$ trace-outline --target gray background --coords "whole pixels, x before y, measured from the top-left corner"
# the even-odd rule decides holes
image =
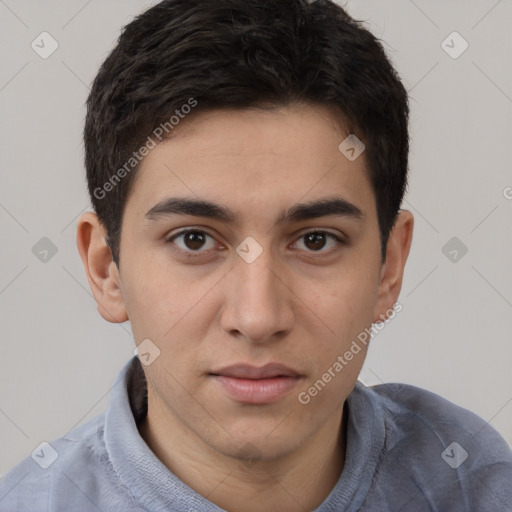
[[[411,124],[410,187],[403,207],[412,210],[416,219],[415,233],[400,300],[404,309],[374,338],[361,378],[366,383],[400,381],[426,388],[478,413],[512,443],[512,345],[511,341],[512,270],[512,188],[510,139],[511,131],[512,76],[511,39],[512,1],[360,0],[345,3],[350,14],[367,22],[367,27],[382,39],[411,96]],[[119,30],[149,3],[141,1],[62,0],[58,1],[0,0],[1,58],[0,74],[1,146],[0,228],[1,232],[0,299],[2,357],[0,361],[0,475],[45,441],[50,441],[105,410],[113,380],[134,349],[129,323],[118,325],[106,323],[97,312],[75,244],[76,217],[90,207],[86,192],[81,135],[89,84],[118,37]],[[30,46],[43,30],[49,32],[60,46],[51,56],[43,60]],[[454,60],[440,44],[455,30],[470,44],[467,50]],[[45,236],[58,248],[56,254],[41,262],[31,249]],[[453,236],[460,240],[444,251],[458,250],[455,263],[443,253],[443,247]],[[447,39],[452,52],[462,48],[460,39]],[[461,242],[469,249],[462,257]]]

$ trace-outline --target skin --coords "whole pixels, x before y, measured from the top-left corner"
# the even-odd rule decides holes
[[[346,420],[342,405],[354,386],[366,355],[365,347],[306,405],[299,403],[297,394],[310,388],[350,346],[359,333],[390,313],[399,295],[413,233],[413,215],[401,209],[388,242],[385,263],[381,261],[375,196],[365,169],[364,154],[351,163],[337,148],[348,135],[325,106],[295,104],[271,110],[215,111],[190,114],[168,140],[153,149],[142,162],[123,216],[119,270],[105,242],[106,231],[93,212],[84,213],[78,221],[77,244],[100,314],[110,322],[130,321],[136,343],[149,338],[161,352],[151,365],[143,366],[148,382],[148,417],[139,428],[142,437],[160,460],[189,486],[224,509],[238,512],[314,510],[325,500],[340,476],[345,458]],[[295,388],[273,404],[246,405],[230,398],[208,372],[239,362],[260,366],[270,362],[282,363],[304,375]],[[144,217],[148,210],[169,196],[208,199],[234,210],[235,224],[188,215],[162,216],[155,221]],[[278,213],[296,204],[333,196],[342,197],[364,212],[361,219],[331,215],[275,226]],[[263,248],[260,257],[248,264],[235,250],[250,235]],[[316,245],[303,236],[313,230],[331,232],[349,242],[342,246],[328,238]],[[182,236],[171,242],[165,240],[187,227],[208,233],[202,246]],[[188,259],[179,249],[200,255]]]

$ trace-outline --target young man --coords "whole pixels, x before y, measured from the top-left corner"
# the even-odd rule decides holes
[[[49,464],[37,464],[29,457],[6,475],[0,497],[0,511],[220,511],[242,512],[427,511],[512,511],[512,452],[502,437],[480,418],[432,393],[407,385],[387,384],[370,388],[357,381],[368,347],[368,330],[394,316],[413,233],[413,216],[400,208],[407,181],[408,141],[407,94],[376,38],[331,1],[281,0],[166,0],[131,21],[99,71],[89,97],[85,133],[87,177],[94,211],[81,215],[77,231],[78,248],[100,313],[109,323],[130,321],[139,356],[128,362],[114,385],[108,411],[41,449]]]

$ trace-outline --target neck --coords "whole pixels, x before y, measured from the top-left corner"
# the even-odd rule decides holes
[[[153,393],[148,392],[148,414],[139,427],[139,432],[149,447],[168,469],[187,485],[216,505],[228,511],[247,512],[273,511],[302,512],[316,509],[330,493],[340,477],[345,458],[346,414],[340,406],[323,426],[295,450],[277,459],[249,461],[226,456],[207,444],[171,413],[161,413],[166,410],[164,404],[157,402]]]

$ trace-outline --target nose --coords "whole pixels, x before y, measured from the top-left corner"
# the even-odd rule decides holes
[[[226,290],[225,303],[221,318],[221,323],[223,330],[231,335],[255,343],[261,343],[270,342],[282,337],[291,330],[294,321],[293,298],[294,297],[282,266],[278,266],[268,250],[264,250],[262,254],[254,261],[249,263],[238,257],[231,272],[226,276],[229,281]]]

